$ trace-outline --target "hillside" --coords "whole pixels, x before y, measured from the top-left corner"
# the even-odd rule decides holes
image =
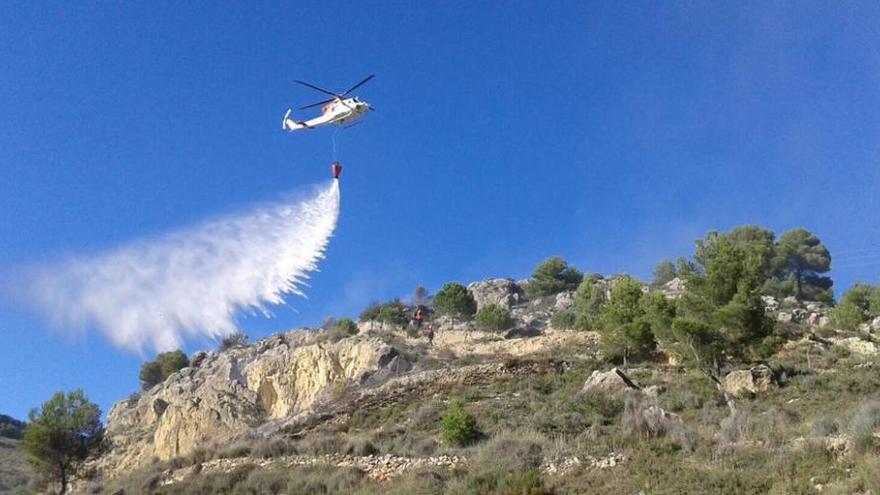
[[[702,372],[684,367],[662,353],[624,368],[607,361],[599,333],[553,327],[554,315],[570,310],[577,295],[572,290],[545,297],[527,297],[523,286],[511,280],[499,279],[470,284],[470,291],[480,308],[496,303],[509,309],[512,321],[507,331],[483,331],[468,323],[439,317],[429,322],[436,330],[433,345],[407,325],[360,321],[355,336],[319,330],[298,330],[220,352],[197,353],[188,366],[149,390],[118,403],[109,411],[107,428],[114,448],[96,463],[97,477],[78,485],[81,492],[114,493],[586,493],[658,494],[700,493],[877,493],[880,464],[872,454],[873,432],[880,423],[880,406],[871,401],[880,389],[878,349],[870,333],[833,329],[824,304],[764,298],[765,309],[782,341],[763,361],[727,365],[717,386]],[[670,299],[680,298],[682,287],[677,279],[657,291]],[[457,402],[474,421],[471,432],[451,412]],[[448,441],[448,429],[464,428],[469,440],[458,445]],[[598,285],[610,293],[616,279],[605,279]]]
[[[21,448],[21,440],[25,424],[8,416],[0,414],[0,493],[29,493],[26,489],[31,473]]]

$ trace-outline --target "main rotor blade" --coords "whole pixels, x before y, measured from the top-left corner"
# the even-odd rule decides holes
[[[329,95],[334,97],[338,97],[339,95],[323,88],[321,88],[312,84],[303,81],[297,80],[293,81],[295,82],[308,87]]]
[[[346,96],[347,95],[356,89],[370,80],[376,75],[372,74],[349,89],[343,93],[342,92],[342,96]]]
[[[297,109],[302,110],[324,105],[331,102],[335,100],[337,98],[332,98],[320,102],[301,107]]]

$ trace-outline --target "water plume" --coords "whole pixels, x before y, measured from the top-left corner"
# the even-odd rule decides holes
[[[180,348],[187,337],[220,338],[236,331],[235,317],[242,311],[257,311],[268,315],[268,306],[282,304],[289,294],[304,296],[302,287],[324,254],[338,219],[340,196],[338,181],[334,181],[304,197],[282,199],[151,239],[130,243],[94,256],[72,258],[62,262],[39,266],[28,276],[31,300],[59,328],[96,327],[116,346],[140,352],[147,346],[162,351]]]

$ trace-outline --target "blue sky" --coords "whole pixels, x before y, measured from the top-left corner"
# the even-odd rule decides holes
[[[377,107],[365,123],[339,136],[338,157],[344,165],[341,219],[320,272],[313,276],[308,300],[294,299],[271,320],[243,317],[240,326],[253,338],[291,327],[316,324],[326,315],[355,315],[368,301],[407,295],[417,283],[435,289],[448,280],[468,281],[493,276],[525,277],[539,260],[558,253],[588,272],[648,274],[659,259],[691,254],[693,241],[709,230],[756,223],[778,231],[803,226],[820,235],[838,259],[833,275],[839,292],[855,280],[878,281],[880,272],[880,228],[876,220],[880,174],[880,10],[876,3],[750,2],[731,4],[684,2],[421,2],[349,3],[237,4],[152,2],[139,5],[116,3],[2,2],[0,16],[0,272],[73,253],[87,254],[180,227],[328,179],[332,130],[290,136],[279,129],[285,108],[317,101],[321,96],[291,83],[298,78],[342,90],[371,72],[377,78],[357,93]],[[72,336],[7,302],[0,307],[0,411],[20,417],[57,390],[81,387],[105,409],[136,389],[141,356],[114,349],[91,329]],[[194,341],[188,352],[213,345]]]

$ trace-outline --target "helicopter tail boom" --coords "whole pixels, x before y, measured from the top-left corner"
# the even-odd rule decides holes
[[[282,129],[285,130],[293,131],[301,129],[305,129],[312,128],[303,122],[295,120],[291,118],[292,110],[288,109],[283,119],[282,124]]]

